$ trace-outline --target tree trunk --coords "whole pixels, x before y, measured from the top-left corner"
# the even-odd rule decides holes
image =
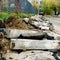
[[[18,13],[19,13],[19,6],[20,0],[15,0],[15,12]]]
[[[4,1],[0,0],[0,13],[2,11],[3,3],[3,2]]]
[[[8,13],[10,13],[10,6],[11,2],[12,1],[8,0]]]

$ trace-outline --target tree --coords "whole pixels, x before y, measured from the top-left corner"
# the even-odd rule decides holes
[[[52,14],[54,10],[55,14],[56,14],[58,3],[58,1],[56,0],[42,0],[42,9],[44,10],[45,14]]]
[[[20,1],[21,0],[15,0],[15,12],[18,13],[19,13],[19,7],[20,3],[19,5]]]
[[[3,2],[4,1],[0,0],[0,13],[2,11],[3,3]]]
[[[10,13],[10,8],[11,0],[8,0],[8,13]]]
[[[60,14],[60,0],[56,0],[58,1],[58,7],[57,5],[58,9],[58,14]]]
[[[38,0],[32,0],[32,4],[35,9],[38,10],[38,5],[36,4],[38,4],[37,1]]]

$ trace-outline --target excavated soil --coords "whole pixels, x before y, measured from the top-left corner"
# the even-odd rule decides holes
[[[3,33],[0,32],[0,54],[4,54],[7,53],[8,50],[10,50],[10,40],[4,37]]]
[[[23,20],[23,18],[17,18],[13,16],[9,17],[5,22],[5,24],[6,28],[17,29],[36,29],[34,27],[30,25],[25,23]]]

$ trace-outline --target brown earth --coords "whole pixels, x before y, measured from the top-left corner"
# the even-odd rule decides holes
[[[10,51],[10,43],[9,39],[5,38],[4,37],[3,33],[0,32],[0,54],[5,54],[9,49]]]
[[[17,29],[36,29],[34,27],[30,25],[25,23],[23,20],[23,18],[17,18],[13,16],[9,17],[5,22],[5,24],[6,28]]]

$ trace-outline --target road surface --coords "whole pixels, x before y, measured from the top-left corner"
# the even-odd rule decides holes
[[[50,17],[49,20],[52,24],[53,22],[53,25],[55,30],[54,31],[59,34],[60,34],[60,18],[52,17]]]

